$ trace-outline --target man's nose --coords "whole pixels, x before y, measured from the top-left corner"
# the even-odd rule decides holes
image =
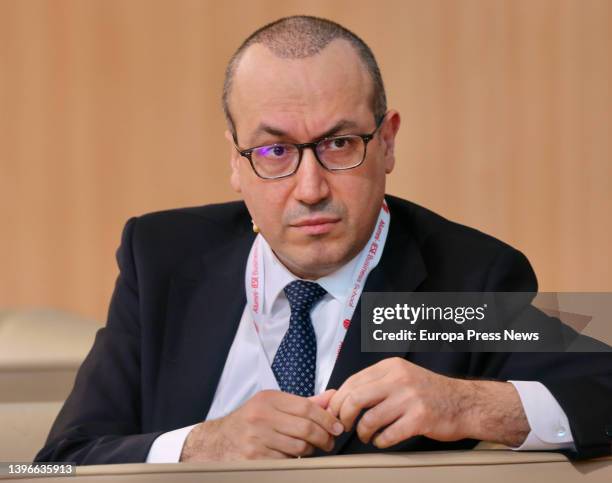
[[[294,194],[296,199],[306,204],[315,204],[327,198],[330,193],[329,185],[327,179],[328,171],[318,162],[312,149],[304,149],[300,165],[294,176],[296,184]]]

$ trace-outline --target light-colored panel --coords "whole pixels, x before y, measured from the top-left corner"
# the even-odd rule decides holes
[[[235,199],[229,185],[228,151],[219,99],[225,63],[235,48],[255,28],[284,14],[307,13],[330,17],[354,30],[369,43],[379,60],[388,91],[389,105],[401,111],[403,123],[398,140],[396,169],[389,179],[388,191],[421,203],[448,217],[486,231],[522,249],[534,264],[542,289],[565,291],[612,290],[610,251],[612,244],[611,61],[612,3],[607,0],[471,0],[324,1],[70,0],[1,0],[0,5],[0,237],[0,306],[51,306],[104,320],[116,273],[114,257],[123,224],[131,216],[158,209]]]

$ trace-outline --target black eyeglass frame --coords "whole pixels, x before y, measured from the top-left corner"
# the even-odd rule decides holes
[[[254,172],[259,178],[267,180],[272,180],[285,178],[294,175],[299,169],[303,156],[303,151],[307,148],[312,149],[315,158],[322,167],[328,171],[332,172],[337,171],[343,171],[353,169],[363,164],[367,154],[367,144],[371,141],[382,124],[386,116],[386,113],[377,121],[375,129],[370,133],[366,134],[349,134],[329,136],[312,142],[304,143],[278,143],[255,146],[247,149],[242,150],[238,147],[235,132],[233,135],[234,147],[240,155],[248,160]],[[343,168],[328,168],[319,158],[316,148],[319,143],[336,138],[341,138],[347,136],[356,136],[361,138],[364,143],[364,151],[363,156],[360,162],[352,166]],[[277,145],[280,144],[295,146],[298,151],[298,160],[294,170],[290,173],[279,176],[269,177],[265,177],[258,173],[256,168],[252,159],[252,154],[254,150],[264,147]]]

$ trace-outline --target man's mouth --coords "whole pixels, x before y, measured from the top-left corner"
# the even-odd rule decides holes
[[[330,232],[340,220],[338,217],[318,216],[317,217],[305,218],[291,224],[290,226],[297,229],[303,233],[309,235],[321,235]]]

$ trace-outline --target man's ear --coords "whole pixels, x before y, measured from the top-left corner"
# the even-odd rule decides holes
[[[398,111],[394,110],[387,111],[388,112],[380,133],[384,148],[384,157],[385,171],[387,174],[391,173],[394,167],[395,161],[394,146],[395,148],[395,138],[401,123],[401,119]]]
[[[230,145],[230,164],[232,172],[230,176],[230,183],[235,192],[241,193],[241,189],[239,169],[240,156],[235,147],[233,137],[229,130],[225,130],[224,135],[228,141]]]

